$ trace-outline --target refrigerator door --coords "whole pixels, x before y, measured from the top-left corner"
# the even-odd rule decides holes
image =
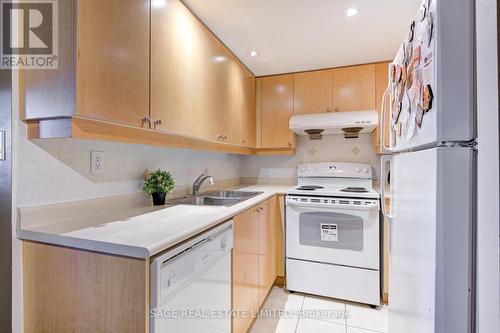
[[[436,148],[396,155],[392,161],[392,210],[391,229],[389,293],[390,297],[389,310],[389,332],[404,332],[408,333],[435,332],[470,332],[471,327],[472,299],[470,290],[472,285],[474,198],[474,168],[475,152],[469,148]]]
[[[474,0],[423,0],[421,9],[415,18],[414,33],[409,33],[405,39],[393,62],[397,67],[405,72],[400,80],[391,84],[391,105],[390,110],[391,118],[392,152],[399,152],[417,148],[426,148],[434,146],[440,142],[453,141],[467,141],[475,139],[474,92],[474,22],[473,18],[474,8]],[[424,113],[419,122],[419,111],[424,103],[424,90],[429,85],[433,95],[431,109]],[[426,39],[429,34],[433,37],[429,44]],[[430,1],[430,10],[426,7]],[[411,84],[404,84],[407,80]]]

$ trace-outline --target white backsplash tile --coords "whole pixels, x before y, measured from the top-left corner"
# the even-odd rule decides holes
[[[298,142],[298,148],[295,156],[243,156],[243,166],[242,177],[253,178],[259,178],[263,180],[267,178],[296,178],[297,174],[297,166],[302,163],[327,162],[350,162],[371,164],[374,175],[374,179],[379,179],[379,171],[380,157],[376,155],[373,146],[372,134],[362,134],[356,139],[346,139],[341,135],[332,135],[324,136],[322,140],[312,141],[307,136],[300,136]]]

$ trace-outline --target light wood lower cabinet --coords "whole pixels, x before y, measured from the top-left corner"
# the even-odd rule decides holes
[[[149,331],[149,259],[138,259],[105,254],[38,243],[23,241],[23,264],[24,332],[29,333],[48,332],[55,333],[78,332],[105,332],[144,333]]]
[[[233,309],[240,314],[233,319],[233,333],[246,333],[254,320],[254,316],[262,305],[277,276],[276,269],[276,224],[275,220],[276,214],[277,197],[273,197],[254,207],[238,215],[234,219],[233,275]]]
[[[233,261],[233,275],[232,279],[233,289],[233,308],[237,314],[233,320],[233,333],[245,333],[253,322],[253,315],[258,311],[259,291],[259,252],[258,245],[259,231],[258,227],[259,221],[258,207],[254,207],[238,215],[234,218]]]

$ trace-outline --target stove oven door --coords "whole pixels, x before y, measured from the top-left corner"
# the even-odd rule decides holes
[[[379,266],[379,208],[349,207],[342,208],[334,207],[316,207],[289,201],[287,199],[286,214],[286,258],[304,260],[321,263],[325,263],[378,270]]]

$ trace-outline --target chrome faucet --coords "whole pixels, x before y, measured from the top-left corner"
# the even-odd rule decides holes
[[[212,176],[208,175],[205,175],[205,173],[202,173],[194,182],[192,188],[193,195],[197,195],[198,194],[203,183],[208,179],[209,181],[209,185],[213,185],[214,184],[214,180]]]

